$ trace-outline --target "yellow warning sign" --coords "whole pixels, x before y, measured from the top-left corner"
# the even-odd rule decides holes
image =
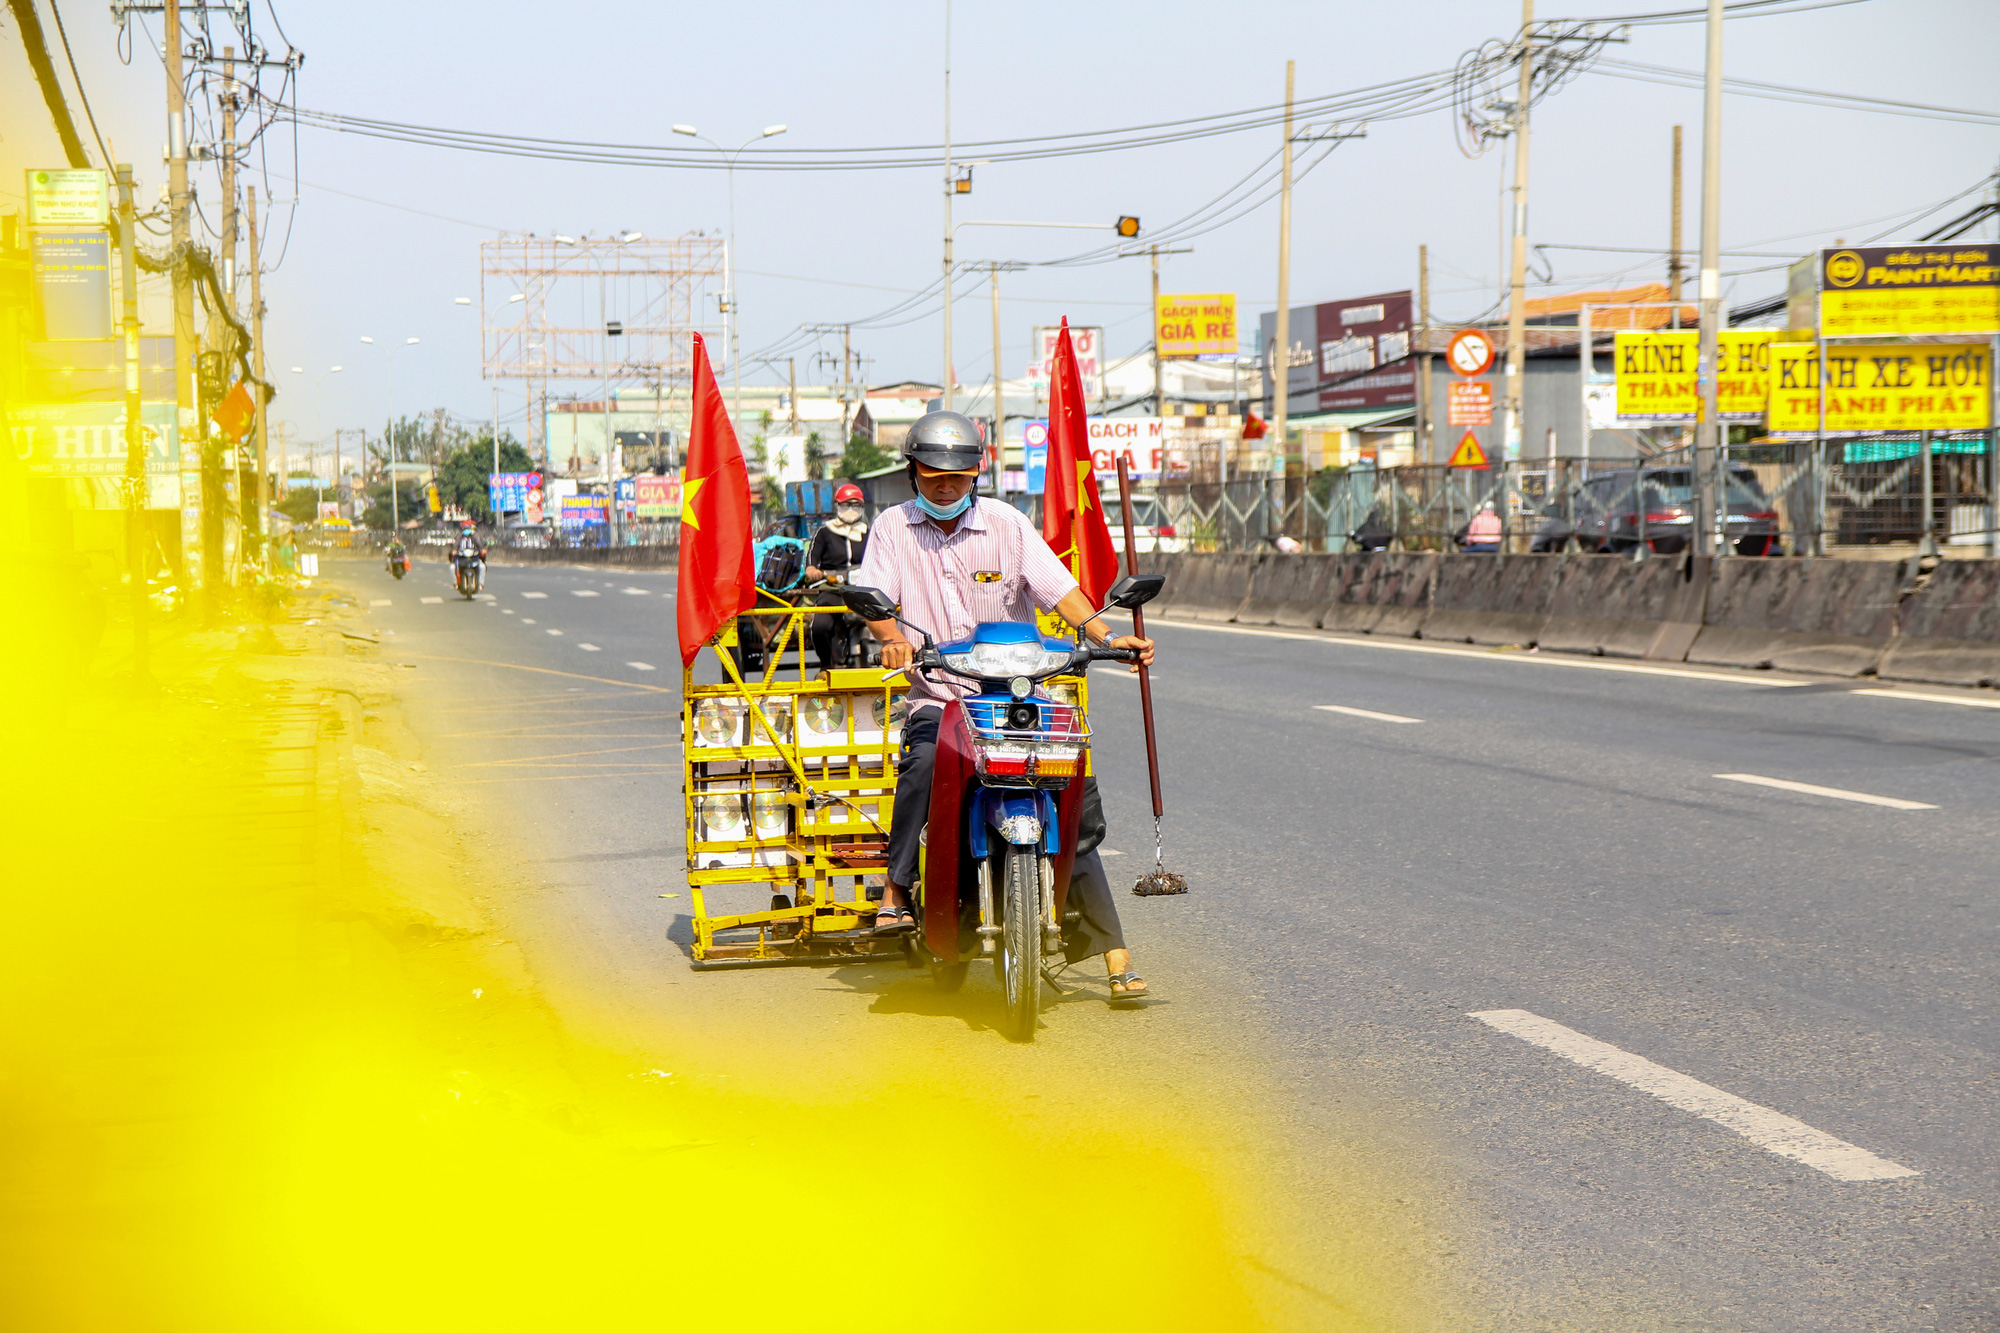
[[[1488,459],[1475,435],[1471,430],[1467,430],[1448,461],[1448,466],[1465,468],[1482,469],[1489,467]]]

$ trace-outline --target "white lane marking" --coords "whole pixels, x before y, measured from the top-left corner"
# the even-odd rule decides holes
[[[525,625],[533,625],[538,622],[532,618],[522,618],[520,622]]]
[[[441,604],[443,599],[437,596],[431,596],[429,597],[421,597],[419,601],[423,604]]]
[[[596,597],[600,595],[597,590],[591,589],[578,588],[570,590],[571,595],[581,597]]]
[[[1734,781],[1812,795],[1875,805],[1902,810],[1923,810],[1939,808],[1932,804],[1751,774],[1727,773],[1712,775],[1718,779]]]
[[[373,599],[369,602],[371,607],[391,606],[393,604],[391,599]]]
[[[544,592],[536,591],[525,591],[520,594],[525,599],[545,599],[548,595]]]
[[[558,628],[550,628],[545,630],[545,633],[552,636],[562,636],[564,632]]]
[[[1852,690],[1848,693],[1884,698],[1931,702],[2000,710],[2000,699],[1971,698],[1887,689],[1868,688]]]
[[[634,661],[624,664],[630,668],[641,671],[652,671],[657,670],[655,666],[651,664],[637,661]]]
[[[1671,1105],[1726,1127],[1774,1154],[1800,1162],[1843,1182],[1898,1179],[1921,1174],[1776,1112],[1522,1009],[1475,1011],[1469,1015],[1501,1031],[1639,1089]]]
[[[474,595],[476,600],[497,603],[497,595],[495,594],[481,592]]]
[[[1392,723],[1411,724],[1421,723],[1422,719],[1338,705],[1315,705],[1315,710],[1332,712],[1367,719]]]
[[[590,643],[579,643],[579,649],[585,651],[593,652],[602,651],[598,646]]]
[[[1122,856],[1126,854],[1125,852],[1107,848],[1099,848],[1101,856]]]
[[[503,614],[513,615],[518,613],[511,609],[504,609]]]
[[[650,595],[651,590],[647,589],[628,586],[622,589],[621,592],[628,595]]]
[[[1240,626],[1160,619],[1156,623],[1171,627],[1355,647],[1471,658],[1492,662],[1505,662],[1662,676],[1779,688],[1801,686],[1809,681],[1760,679],[1749,674],[1733,675],[1724,673],[1578,658],[1550,654],[1500,653],[1484,649],[1424,643],[1293,633]]]

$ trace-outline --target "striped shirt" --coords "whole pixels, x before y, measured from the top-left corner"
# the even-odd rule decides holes
[[[901,607],[902,618],[927,631],[940,644],[968,637],[978,623],[997,621],[1033,622],[1036,610],[1051,610],[1079,584],[1023,514],[1001,501],[978,497],[949,535],[911,500],[882,513],[871,530],[863,562],[851,581],[856,585],[878,588]],[[909,707],[940,706],[971,691],[971,684],[941,673],[931,682],[912,671]]]

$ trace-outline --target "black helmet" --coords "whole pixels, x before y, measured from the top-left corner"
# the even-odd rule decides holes
[[[937,470],[952,471],[976,471],[982,466],[983,446],[978,427],[968,418],[956,412],[939,410],[928,413],[911,426],[903,445],[903,454],[906,460]]]

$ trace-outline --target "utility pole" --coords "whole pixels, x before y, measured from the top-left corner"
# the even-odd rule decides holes
[[[851,325],[842,325],[843,345],[842,367],[843,371],[842,420],[842,447],[843,457],[851,436],[852,385],[851,366],[852,351],[851,344]]]
[[[134,646],[134,681],[143,682],[148,675],[147,570],[145,511],[148,495],[140,372],[140,329],[134,235],[136,224],[133,175],[130,163],[116,166],[119,206],[121,280],[125,367],[125,426],[127,505],[127,553]]]
[[[1504,532],[1509,519],[1505,485],[1506,465],[1518,458],[1524,433],[1525,309],[1527,234],[1527,196],[1530,156],[1530,105],[1533,71],[1533,0],[1523,0],[1516,107],[1514,113],[1514,171],[1507,355],[1505,424],[1502,437],[1502,491],[1499,512]]]
[[[1001,265],[997,260],[990,264],[990,296],[992,331],[993,429],[990,441],[993,495],[1000,496],[1003,467],[1004,429],[1004,380],[1002,354],[1002,326],[999,284]]]
[[[255,190],[253,185],[247,192],[248,252],[250,279],[250,307],[255,373],[260,382],[253,391],[256,458],[254,489],[248,511],[256,514],[256,533],[259,539],[261,562],[268,568],[269,549],[268,418],[265,387],[267,381],[263,323],[265,311],[261,296],[261,259]]]
[[[194,370],[196,341],[189,251],[192,243],[189,216],[187,118],[183,86],[183,41],[179,0],[164,0],[163,52],[166,69],[168,128],[168,184],[170,221],[176,422],[181,449],[181,551],[184,576],[197,588],[205,582],[200,520],[209,502],[202,489],[205,472],[202,462],[206,432],[202,424]]]
[[[1427,244],[1419,244],[1419,318],[1414,401],[1418,456],[1427,464],[1434,461],[1434,449],[1431,395],[1431,361],[1428,351],[1428,335],[1430,320]]]
[[[1682,154],[1683,126],[1675,125],[1672,130],[1671,171],[1671,208],[1669,260],[1667,270],[1668,300],[1677,304],[1681,298],[1683,273],[1683,226]]]
[[[1275,502],[1281,500],[1287,440],[1290,356],[1289,295],[1294,124],[1294,61],[1286,61],[1281,178],[1277,302],[1275,336],[1267,370],[1272,377],[1273,397],[1271,428],[1276,465],[1272,472],[1278,480],[1271,484]]]
[[[1154,328],[1153,351],[1153,405],[1155,418],[1163,416],[1163,364],[1159,342],[1159,303],[1160,295],[1159,244],[1154,242],[1149,248],[1151,264],[1152,319]],[[997,330],[997,307],[996,303],[996,350],[998,345]]]
[[[788,357],[788,389],[789,423],[790,432],[796,436],[799,426],[796,379],[796,357]]]
[[[953,234],[952,211],[954,188],[950,115],[951,108],[950,75],[952,2],[945,0],[944,89],[944,234],[943,257],[943,338],[942,405],[945,410],[954,409],[953,362]]]
[[[221,238],[220,275],[224,301],[231,314],[235,313],[235,291],[237,236],[236,146],[235,142],[237,103],[234,84],[234,47],[224,47],[222,95],[220,99],[222,114],[222,141],[220,147],[220,168],[223,192]]]
[[[1704,443],[1711,452],[1715,468],[1715,555],[1724,554],[1726,528],[1724,496],[1726,428],[1718,418],[1717,371],[1721,301],[1719,261],[1723,0],[1708,0],[1705,84],[1701,250],[1699,277],[1699,369],[1702,409],[1691,476],[1694,483],[1695,554],[1704,554],[1699,530],[1709,519],[1702,503],[1699,461]]]

